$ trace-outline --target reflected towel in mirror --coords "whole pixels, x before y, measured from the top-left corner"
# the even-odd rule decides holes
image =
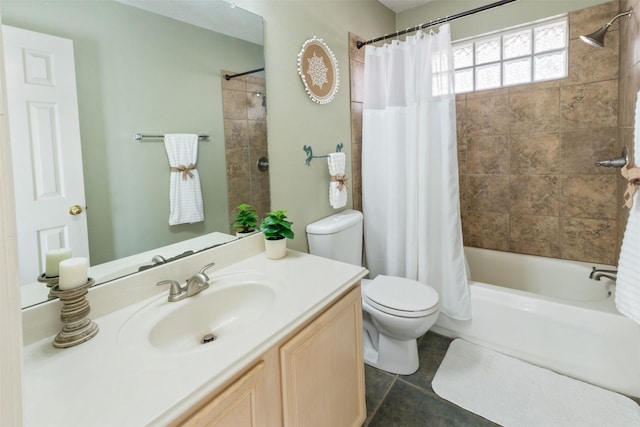
[[[197,160],[198,134],[167,134],[163,137],[170,166],[170,186],[169,193],[170,206],[169,225],[200,222],[204,220],[203,202],[199,174],[195,167]]]

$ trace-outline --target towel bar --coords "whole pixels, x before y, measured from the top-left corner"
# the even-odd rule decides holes
[[[142,140],[146,138],[160,139],[164,138],[165,134],[151,134],[135,133],[134,136],[134,140],[138,141]],[[209,140],[209,134],[199,133],[198,135],[198,139],[201,140]]]
[[[306,166],[310,166],[310,163],[313,158],[326,158],[330,156],[328,155],[329,154],[325,155],[314,156],[312,152],[312,148],[311,146],[304,145],[303,150],[307,153],[307,157],[305,161]],[[343,147],[343,143],[339,143],[336,147],[336,152],[341,152]]]

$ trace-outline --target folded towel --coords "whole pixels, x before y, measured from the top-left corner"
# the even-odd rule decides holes
[[[346,184],[347,178],[345,174],[346,164],[346,157],[345,153],[338,152],[329,154],[328,159],[328,166],[331,179],[329,186],[329,197],[330,205],[335,209],[340,208],[345,206],[347,202],[347,188]]]
[[[618,264],[618,271],[616,283],[616,287],[615,302],[619,312],[640,324],[640,264],[639,260],[640,254],[640,191],[636,191],[631,197],[630,210],[626,228],[623,239],[620,256]],[[640,153],[640,91],[637,96],[636,103],[635,119],[636,127],[634,131],[634,153]]]
[[[200,222],[204,220],[203,201],[198,171],[195,167],[197,160],[198,134],[167,134],[164,138],[165,147],[170,165],[170,206],[169,225]]]

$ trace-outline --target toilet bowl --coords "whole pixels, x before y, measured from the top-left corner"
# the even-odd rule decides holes
[[[396,374],[408,375],[416,371],[419,366],[417,339],[426,333],[436,321],[439,313],[439,297],[436,291],[426,284],[414,280],[392,276],[378,275],[374,280],[364,279],[362,289],[364,359],[368,365]],[[310,253],[328,258],[361,266],[362,254],[362,232],[363,216],[359,211],[346,210],[308,225],[306,229],[308,238]]]
[[[416,371],[419,367],[417,339],[425,334],[437,320],[439,312],[439,297],[434,289],[420,282],[402,278],[379,275],[373,280],[364,280],[362,293],[364,360],[369,365],[396,374],[408,375]]]

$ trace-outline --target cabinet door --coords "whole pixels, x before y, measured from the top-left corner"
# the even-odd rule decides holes
[[[262,361],[217,396],[207,403],[199,410],[186,420],[182,425],[187,426],[245,427],[267,426],[262,405],[264,400],[265,374],[265,367]]]
[[[366,417],[364,385],[364,368],[362,342],[362,322],[360,288],[357,287],[321,315],[281,348],[281,366],[284,425],[292,427],[315,426],[321,427],[332,426],[360,426]]]

